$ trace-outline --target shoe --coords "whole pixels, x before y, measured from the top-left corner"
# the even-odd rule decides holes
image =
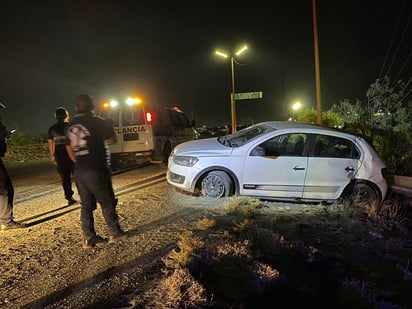
[[[27,227],[27,225],[23,223],[21,223],[17,222],[13,220],[6,224],[1,224],[0,226],[0,230],[4,231],[5,230],[14,229],[23,228]]]
[[[68,200],[68,204],[69,206],[77,203],[77,199],[76,201],[75,199],[71,197],[72,198],[66,199]]]
[[[93,248],[97,246],[102,244],[107,243],[107,238],[103,237],[99,235],[97,235],[90,239],[86,239],[83,244],[83,248]]]
[[[128,236],[129,236],[127,231],[120,230],[119,232],[113,235],[110,235],[108,241],[109,244],[117,243],[123,240],[128,238]]]

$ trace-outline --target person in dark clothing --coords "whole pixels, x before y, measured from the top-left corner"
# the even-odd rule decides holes
[[[14,221],[13,212],[14,188],[12,182],[7,169],[2,160],[5,155],[7,148],[7,140],[11,138],[11,132],[7,130],[1,121],[0,117],[0,230],[2,231],[11,229],[22,228],[26,227],[28,225]],[[0,103],[0,109],[5,108],[5,106]]]
[[[92,99],[89,95],[80,95],[77,99],[75,107],[76,109],[76,115],[68,124],[66,130],[66,134],[70,142],[71,148],[76,157],[76,161],[74,171],[74,176],[79,192],[81,199],[81,226],[84,238],[85,238],[84,247],[91,248],[97,245],[105,242],[114,243],[126,238],[128,235],[127,231],[122,230],[119,224],[119,219],[116,210],[117,202],[112,185],[111,171],[107,163],[107,147],[106,143],[114,138],[114,129],[112,125],[102,118],[94,115],[94,107]],[[93,212],[96,208],[96,202],[100,204],[101,209],[108,228],[109,240],[97,234],[94,227],[94,219]]]
[[[66,126],[69,120],[69,114],[66,108],[62,107],[58,107],[55,112],[56,123],[49,127],[48,132],[48,143],[51,163],[57,165],[57,171],[61,178],[65,197],[68,202],[68,205],[72,205],[78,202],[73,197],[74,192],[72,189],[72,177],[74,170],[74,164],[75,158],[70,150],[68,152],[66,148],[70,147],[68,139],[65,133]]]

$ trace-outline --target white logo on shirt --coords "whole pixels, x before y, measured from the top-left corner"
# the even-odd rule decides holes
[[[89,150],[87,144],[87,137],[91,135],[90,134],[89,130],[81,124],[75,124],[71,126],[70,127],[68,131],[68,137],[70,141],[71,146],[76,156],[81,156],[89,154]]]

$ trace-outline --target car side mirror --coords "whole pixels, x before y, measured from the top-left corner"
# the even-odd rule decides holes
[[[265,149],[262,147],[258,146],[253,149],[252,150],[250,154],[250,156],[265,156]]]

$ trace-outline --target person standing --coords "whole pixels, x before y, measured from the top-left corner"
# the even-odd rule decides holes
[[[111,172],[107,164],[106,142],[114,139],[114,130],[113,125],[102,118],[94,115],[94,104],[91,96],[83,94],[78,96],[75,104],[76,114],[72,120],[68,123],[66,130],[66,134],[76,158],[74,170],[74,176],[79,192],[81,199],[81,228],[85,239],[83,247],[88,248],[92,248],[97,245],[108,241],[108,243],[115,243],[127,237],[129,233],[121,229],[116,209],[117,202],[112,185]],[[109,236],[108,240],[96,233],[94,226],[94,219],[93,212],[96,208],[96,202],[99,203],[108,229]]]
[[[10,177],[7,169],[3,162],[2,158],[4,157],[7,149],[7,141],[11,136],[11,134],[2,123],[0,117],[0,230],[2,231],[10,229],[23,228],[28,225],[15,221],[14,222],[13,212],[14,188]],[[0,103],[0,109],[5,108],[5,106]]]
[[[63,107],[58,107],[55,112],[56,123],[49,127],[48,132],[48,143],[51,163],[57,166],[57,171],[61,178],[65,199],[68,201],[68,205],[72,205],[78,202],[73,197],[74,192],[72,189],[72,177],[74,170],[74,164],[75,158],[72,152],[66,148],[70,147],[68,139],[65,133],[66,126],[69,120],[69,113],[67,109]]]

